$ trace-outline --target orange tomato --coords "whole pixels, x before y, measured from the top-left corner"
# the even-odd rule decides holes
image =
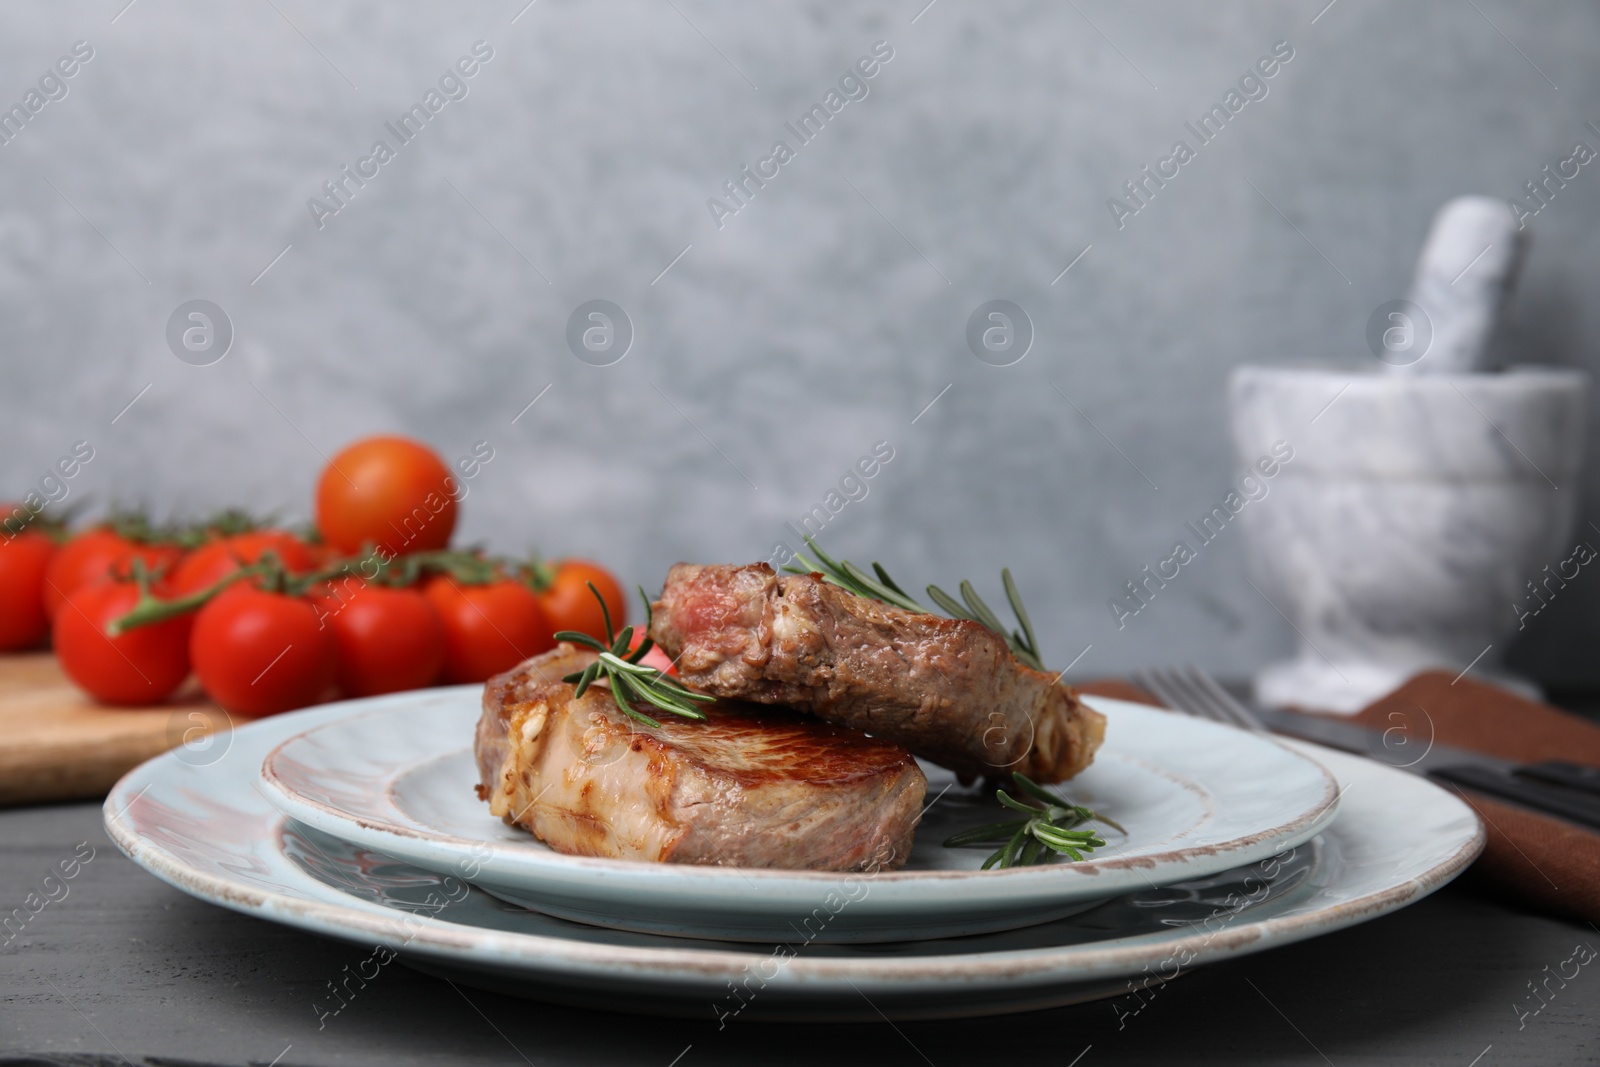
[[[394,555],[447,547],[457,519],[457,501],[449,469],[436,453],[418,442],[398,436],[376,436],[359,441],[334,456],[320,478],[316,493],[316,524],[325,541],[339,551],[354,554],[370,541]]]
[[[604,600],[614,630],[619,634],[627,623],[628,604],[620,584],[608,571],[591,562],[569,558],[558,565],[551,584],[539,592],[539,600],[552,632],[570,630],[586,634],[604,642],[606,638],[605,619],[599,602],[587,586],[592,582]]]

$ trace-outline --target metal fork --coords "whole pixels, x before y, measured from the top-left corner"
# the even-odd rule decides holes
[[[1135,685],[1155,696],[1173,710],[1197,717],[1223,723],[1254,732],[1266,733],[1268,729],[1254,713],[1220,686],[1209,674],[1192,664],[1180,667],[1132,671],[1131,680]]]
[[[1458,792],[1464,786],[1541,814],[1550,815],[1587,827],[1600,829],[1600,810],[1592,796],[1598,787],[1589,777],[1600,773],[1577,765],[1555,763],[1520,767],[1491,755],[1454,749],[1431,741],[1424,755],[1408,763],[1395,765],[1380,733],[1355,725],[1341,723],[1318,726],[1316,716],[1279,715],[1267,709],[1270,720],[1279,728],[1270,732],[1259,717],[1228,693],[1205,672],[1191,665],[1178,668],[1131,671],[1130,680],[1175,711],[1252,731],[1309,740],[1445,784]],[[1278,721],[1284,717],[1300,720],[1291,725]],[[1354,743],[1350,731],[1363,737]]]

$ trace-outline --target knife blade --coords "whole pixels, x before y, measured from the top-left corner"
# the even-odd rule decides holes
[[[1428,724],[1414,730],[1408,725],[1395,726],[1385,731],[1326,717],[1256,706],[1251,708],[1269,729],[1367,757],[1395,768],[1423,774],[1434,768],[1446,766],[1476,766],[1496,773],[1510,774],[1518,765],[1513,762],[1486,754],[1445,745],[1434,740]]]
[[[1270,730],[1360,755],[1392,767],[1460,787],[1468,788],[1600,830],[1600,799],[1596,796],[1600,770],[1561,762],[1524,766],[1495,756],[1438,743],[1431,735],[1431,725],[1421,731],[1429,736],[1418,736],[1409,723],[1381,731],[1350,722],[1256,706],[1252,709]]]
[[[1556,761],[1549,761],[1518,768],[1513,773],[1524,778],[1565,787],[1600,796],[1600,768]]]
[[[1600,829],[1600,800],[1590,795],[1556,786],[1546,786],[1515,774],[1507,776],[1480,767],[1463,765],[1441,767],[1429,772],[1429,777],[1482,792],[1598,829]]]

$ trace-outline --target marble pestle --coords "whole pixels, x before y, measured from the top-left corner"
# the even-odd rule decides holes
[[[1516,284],[1527,252],[1527,231],[1520,228],[1503,200],[1480,196],[1462,196],[1446,202],[1435,215],[1417,263],[1409,300],[1424,312],[1431,330],[1431,342],[1420,359],[1403,365],[1388,364],[1390,372],[1398,374],[1460,374],[1488,370],[1488,345],[1506,301]]]

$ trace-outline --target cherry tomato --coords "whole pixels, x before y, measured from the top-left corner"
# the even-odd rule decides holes
[[[53,621],[67,597],[79,588],[110,577],[125,579],[130,576],[134,559],[142,560],[149,573],[168,571],[183,557],[183,549],[175,544],[135,542],[107,528],[96,528],[81,533],[59,549],[50,561],[45,574],[44,605],[47,614]]]
[[[175,567],[163,591],[168,596],[185,596],[212,586],[243,566],[256,563],[268,551],[272,551],[291,573],[302,573],[315,569],[316,559],[311,548],[291,533],[281,530],[261,530],[213,540],[186,555]]]
[[[658,645],[652,645],[651,649],[640,659],[640,665],[652,667],[666,674],[676,676],[678,673],[674,663]],[[635,651],[646,637],[642,632],[635,631],[629,643],[629,653]]]
[[[107,624],[132,610],[140,598],[137,586],[129,582],[98,582],[76,590],[59,609],[53,624],[54,651],[65,673],[79,686],[106,704],[147,705],[162,702],[184,681],[190,671],[189,644],[192,614],[129,630],[112,637],[107,632]]]
[[[600,605],[586,583],[592,582],[604,599],[614,631],[620,633],[626,624],[627,600],[620,585],[610,573],[596,564],[584,560],[568,559],[558,565],[552,583],[539,593],[540,602],[553,632],[569,630],[586,634],[602,641],[606,639],[605,620]]]
[[[435,606],[417,589],[369,585],[354,577],[331,584],[315,601],[321,622],[332,631],[338,650],[338,681],[341,689],[349,696],[365,696],[427,687],[437,681],[444,665],[446,631]]]
[[[28,528],[12,536],[0,528],[0,651],[30,648],[38,644],[50,627],[44,608],[45,572],[56,549],[53,540],[40,530]],[[7,510],[0,506],[0,514]]]
[[[208,694],[227,711],[244,716],[264,716],[309,705],[319,700],[335,681],[337,646],[331,630],[321,627],[312,602],[239,583],[230,587],[203,606],[195,616],[189,648],[195,671]]]
[[[553,648],[552,629],[540,607],[538,598],[525,584],[505,578],[486,585],[462,585],[449,575],[440,575],[428,581],[423,593],[439,613],[445,629],[445,679],[453,683],[482,682],[515,666],[523,660]]]
[[[345,555],[337,549],[322,539],[305,543],[312,560],[312,569],[325,567],[335,562]]]
[[[448,468],[436,453],[418,442],[395,436],[379,436],[361,440],[334,456],[320,478],[316,494],[316,524],[324,539],[341,552],[356,554],[368,541],[385,548],[393,555],[447,547],[456,522],[457,501],[452,491],[455,485]]]

